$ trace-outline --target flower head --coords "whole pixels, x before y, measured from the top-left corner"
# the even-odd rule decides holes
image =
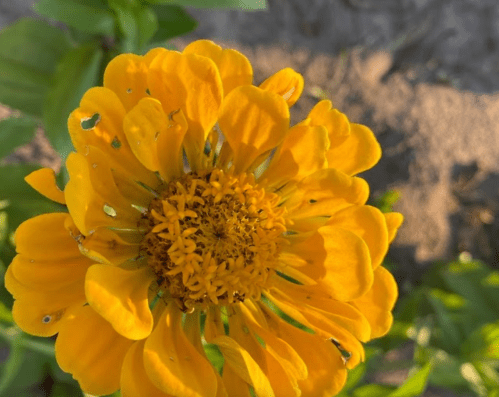
[[[104,86],[88,90],[67,123],[76,151],[66,159],[70,178],[63,192],[56,187],[53,171],[44,168],[29,175],[25,180],[47,197],[67,206],[68,212],[41,215],[23,223],[16,232],[17,255],[6,273],[6,286],[15,297],[13,316],[20,327],[33,335],[47,336],[57,334],[56,357],[62,369],[73,374],[85,391],[99,396],[120,389],[125,397],[158,396],[196,397],[250,396],[251,388],[256,396],[332,396],[342,388],[348,368],[353,368],[365,357],[362,343],[385,334],[390,327],[397,290],[395,280],[381,264],[403,218],[397,213],[384,214],[367,204],[368,184],[354,175],[372,167],[382,154],[373,133],[365,126],[352,123],[328,101],[320,101],[303,121],[289,128],[289,108],[298,100],[303,88],[302,76],[290,69],[281,70],[258,86],[252,85],[252,66],[242,54],[202,39],[189,45],[182,53],[159,48],[140,56],[125,54],[112,59],[104,74]],[[204,351],[217,348],[225,361],[220,375]]]

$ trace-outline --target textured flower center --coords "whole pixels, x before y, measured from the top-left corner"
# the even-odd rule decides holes
[[[168,184],[157,198],[152,201],[145,217],[148,232],[143,241],[142,248],[148,258],[148,263],[157,275],[160,290],[169,293],[183,311],[190,311],[197,307],[205,307],[211,304],[226,305],[249,298],[259,299],[262,291],[270,286],[269,278],[275,271],[278,255],[285,240],[282,235],[286,230],[283,216],[284,210],[278,207],[279,196],[267,193],[256,185],[253,175],[242,174],[236,177],[215,169],[198,173],[190,173]]]

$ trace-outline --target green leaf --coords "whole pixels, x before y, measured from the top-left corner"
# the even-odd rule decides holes
[[[12,314],[8,308],[1,302],[0,303],[0,321],[11,323],[13,322]]]
[[[224,359],[217,345],[211,344],[207,344],[207,343],[203,345],[204,350],[208,358],[214,367],[216,368],[219,373],[221,373],[223,365],[224,365]]]
[[[156,14],[158,22],[158,29],[154,36],[152,37],[151,42],[156,43],[164,42],[174,37],[189,33],[195,29],[198,24],[196,20],[180,6],[172,5],[154,5],[150,7],[155,14]]]
[[[499,363],[499,322],[487,324],[475,330],[461,346],[461,356],[468,361],[479,360],[497,360]]]
[[[10,350],[9,355],[7,361],[3,366],[2,375],[0,378],[0,395],[4,395],[4,393],[13,382],[16,377],[19,373],[22,365],[25,351],[24,345],[22,343],[22,339],[24,336],[22,332],[18,331],[13,336],[10,346]],[[8,329],[13,330],[14,326]],[[3,329],[1,332],[5,332]]]
[[[81,98],[86,91],[98,83],[100,67],[103,54],[102,49],[96,44],[88,44],[73,49],[67,53],[61,61],[55,76],[54,83],[47,96],[44,108],[44,123],[47,137],[64,160],[73,148],[67,128],[67,121],[70,113],[78,107]]]
[[[0,102],[30,115],[40,117],[46,93],[50,84],[58,62],[70,46],[69,39],[64,32],[43,22],[28,18],[24,18],[5,29],[0,33]]]
[[[370,385],[366,385],[356,389],[353,393],[353,397],[385,397],[389,395],[394,389],[394,387],[372,384]]]
[[[420,369],[409,377],[400,387],[387,397],[414,397],[422,395],[426,387],[429,375],[432,369],[433,363],[430,361]]]
[[[158,19],[155,13],[148,7],[146,8],[141,8],[137,9],[136,13],[136,17],[139,35],[138,42],[139,51],[146,46],[150,39],[154,36],[157,31],[159,27]]]
[[[17,147],[30,142],[33,137],[38,124],[33,118],[25,117],[11,117],[1,120],[0,121],[0,158],[7,156]]]
[[[217,8],[240,9],[245,11],[262,10],[267,9],[267,4],[266,0],[195,0],[145,0],[148,2],[154,4],[175,4],[180,5],[185,7],[206,8]]]
[[[438,289],[432,289],[428,295],[428,301],[435,311],[436,317],[440,327],[441,339],[442,344],[449,353],[457,353],[462,342],[462,337],[457,326],[448,312],[438,293]]]
[[[108,11],[93,7],[70,0],[41,0],[35,4],[34,9],[40,14],[52,19],[60,21],[74,28],[88,33],[109,36],[114,36],[115,23],[113,14]]]

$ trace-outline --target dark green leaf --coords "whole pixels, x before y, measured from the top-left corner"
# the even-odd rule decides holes
[[[37,12],[49,18],[60,21],[72,27],[88,33],[110,36],[114,36],[114,15],[108,11],[70,0],[41,0],[33,6]]]
[[[150,39],[154,36],[157,31],[159,26],[157,17],[155,13],[148,7],[146,8],[139,8],[136,12],[136,17],[139,35],[138,42],[139,50],[146,46]]]
[[[180,5],[185,7],[206,8],[219,8],[240,9],[246,11],[259,10],[263,10],[267,9],[267,4],[266,0],[145,0],[148,2],[154,4],[175,4]]]
[[[157,17],[158,23],[158,30],[151,40],[154,43],[163,42],[172,38],[178,36],[191,32],[196,28],[198,24],[196,20],[185,11],[182,7],[174,5],[153,5],[151,8]]]
[[[6,391],[13,382],[20,371],[23,361],[25,350],[24,346],[21,340],[24,336],[23,333],[13,327],[7,328],[7,332],[16,332],[10,345],[10,349],[8,358],[6,362],[2,367],[1,375],[0,380],[0,395],[4,395]],[[4,332],[3,330],[0,332]]]
[[[44,123],[47,136],[54,147],[64,159],[73,148],[67,128],[67,120],[70,113],[78,107],[80,99],[87,90],[93,86],[97,85],[103,52],[97,44],[89,44],[70,50],[62,60],[55,75],[54,84],[47,96],[44,108]]]
[[[76,397],[83,397],[83,394],[80,388],[73,384],[65,383],[60,383],[58,382],[53,385],[50,395],[50,397],[69,397],[67,396]]]
[[[37,125],[36,121],[28,117],[10,117],[0,121],[0,158],[7,156],[9,154],[17,147],[30,142],[34,135]]]
[[[40,117],[42,113],[43,102],[58,62],[66,51],[70,48],[69,40],[66,34],[59,29],[51,26],[43,22],[28,18],[24,18],[0,32],[0,102],[34,116]]]

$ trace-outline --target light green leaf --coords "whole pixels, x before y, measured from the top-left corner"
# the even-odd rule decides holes
[[[158,22],[158,30],[152,38],[151,41],[154,43],[162,43],[174,37],[188,33],[194,30],[198,24],[196,20],[180,6],[172,5],[154,5],[150,8],[156,14]]]
[[[7,156],[17,147],[30,142],[34,135],[38,123],[34,119],[24,116],[26,117],[11,117],[1,120],[0,121],[0,158]]]
[[[432,369],[433,364],[431,361],[426,364],[420,369],[409,377],[398,389],[391,393],[388,397],[414,397],[422,395],[426,387],[429,375]]]
[[[393,387],[374,384],[369,384],[371,385],[366,385],[356,389],[353,393],[353,397],[385,397],[389,395],[394,389]]]
[[[114,36],[114,25],[115,23],[113,14],[106,10],[94,7],[70,0],[41,0],[35,4],[34,9],[39,13],[49,18],[60,21],[76,29],[89,33],[110,36]]]
[[[213,365],[217,370],[220,374],[224,363],[224,358],[217,345],[213,344],[207,344],[207,343],[203,345],[204,350],[208,358]]]
[[[138,41],[139,51],[144,48],[149,41],[155,34],[159,28],[158,19],[155,13],[148,7],[146,8],[138,8],[136,12],[136,17],[139,35]]]
[[[8,308],[0,301],[0,321],[2,321],[12,323],[13,321],[12,314]]]
[[[175,4],[180,5],[185,7],[206,8],[219,8],[240,9],[245,11],[262,10],[267,9],[267,4],[266,0],[145,0],[148,2],[154,4]]]
[[[44,122],[46,134],[53,146],[59,153],[64,160],[73,148],[67,128],[67,120],[70,113],[79,106],[79,102],[85,91],[93,86],[97,85],[103,52],[97,44],[89,44],[75,48],[68,52],[61,62],[56,73],[53,85],[48,93],[44,108]]]
[[[39,117],[42,115],[42,109],[46,93],[50,85],[57,64],[63,55],[70,47],[69,39],[64,32],[43,22],[28,18],[23,18],[0,32],[0,102],[27,114]]]
[[[463,358],[470,361],[475,360],[499,360],[499,322],[487,324],[475,330],[461,346],[461,354]]]

